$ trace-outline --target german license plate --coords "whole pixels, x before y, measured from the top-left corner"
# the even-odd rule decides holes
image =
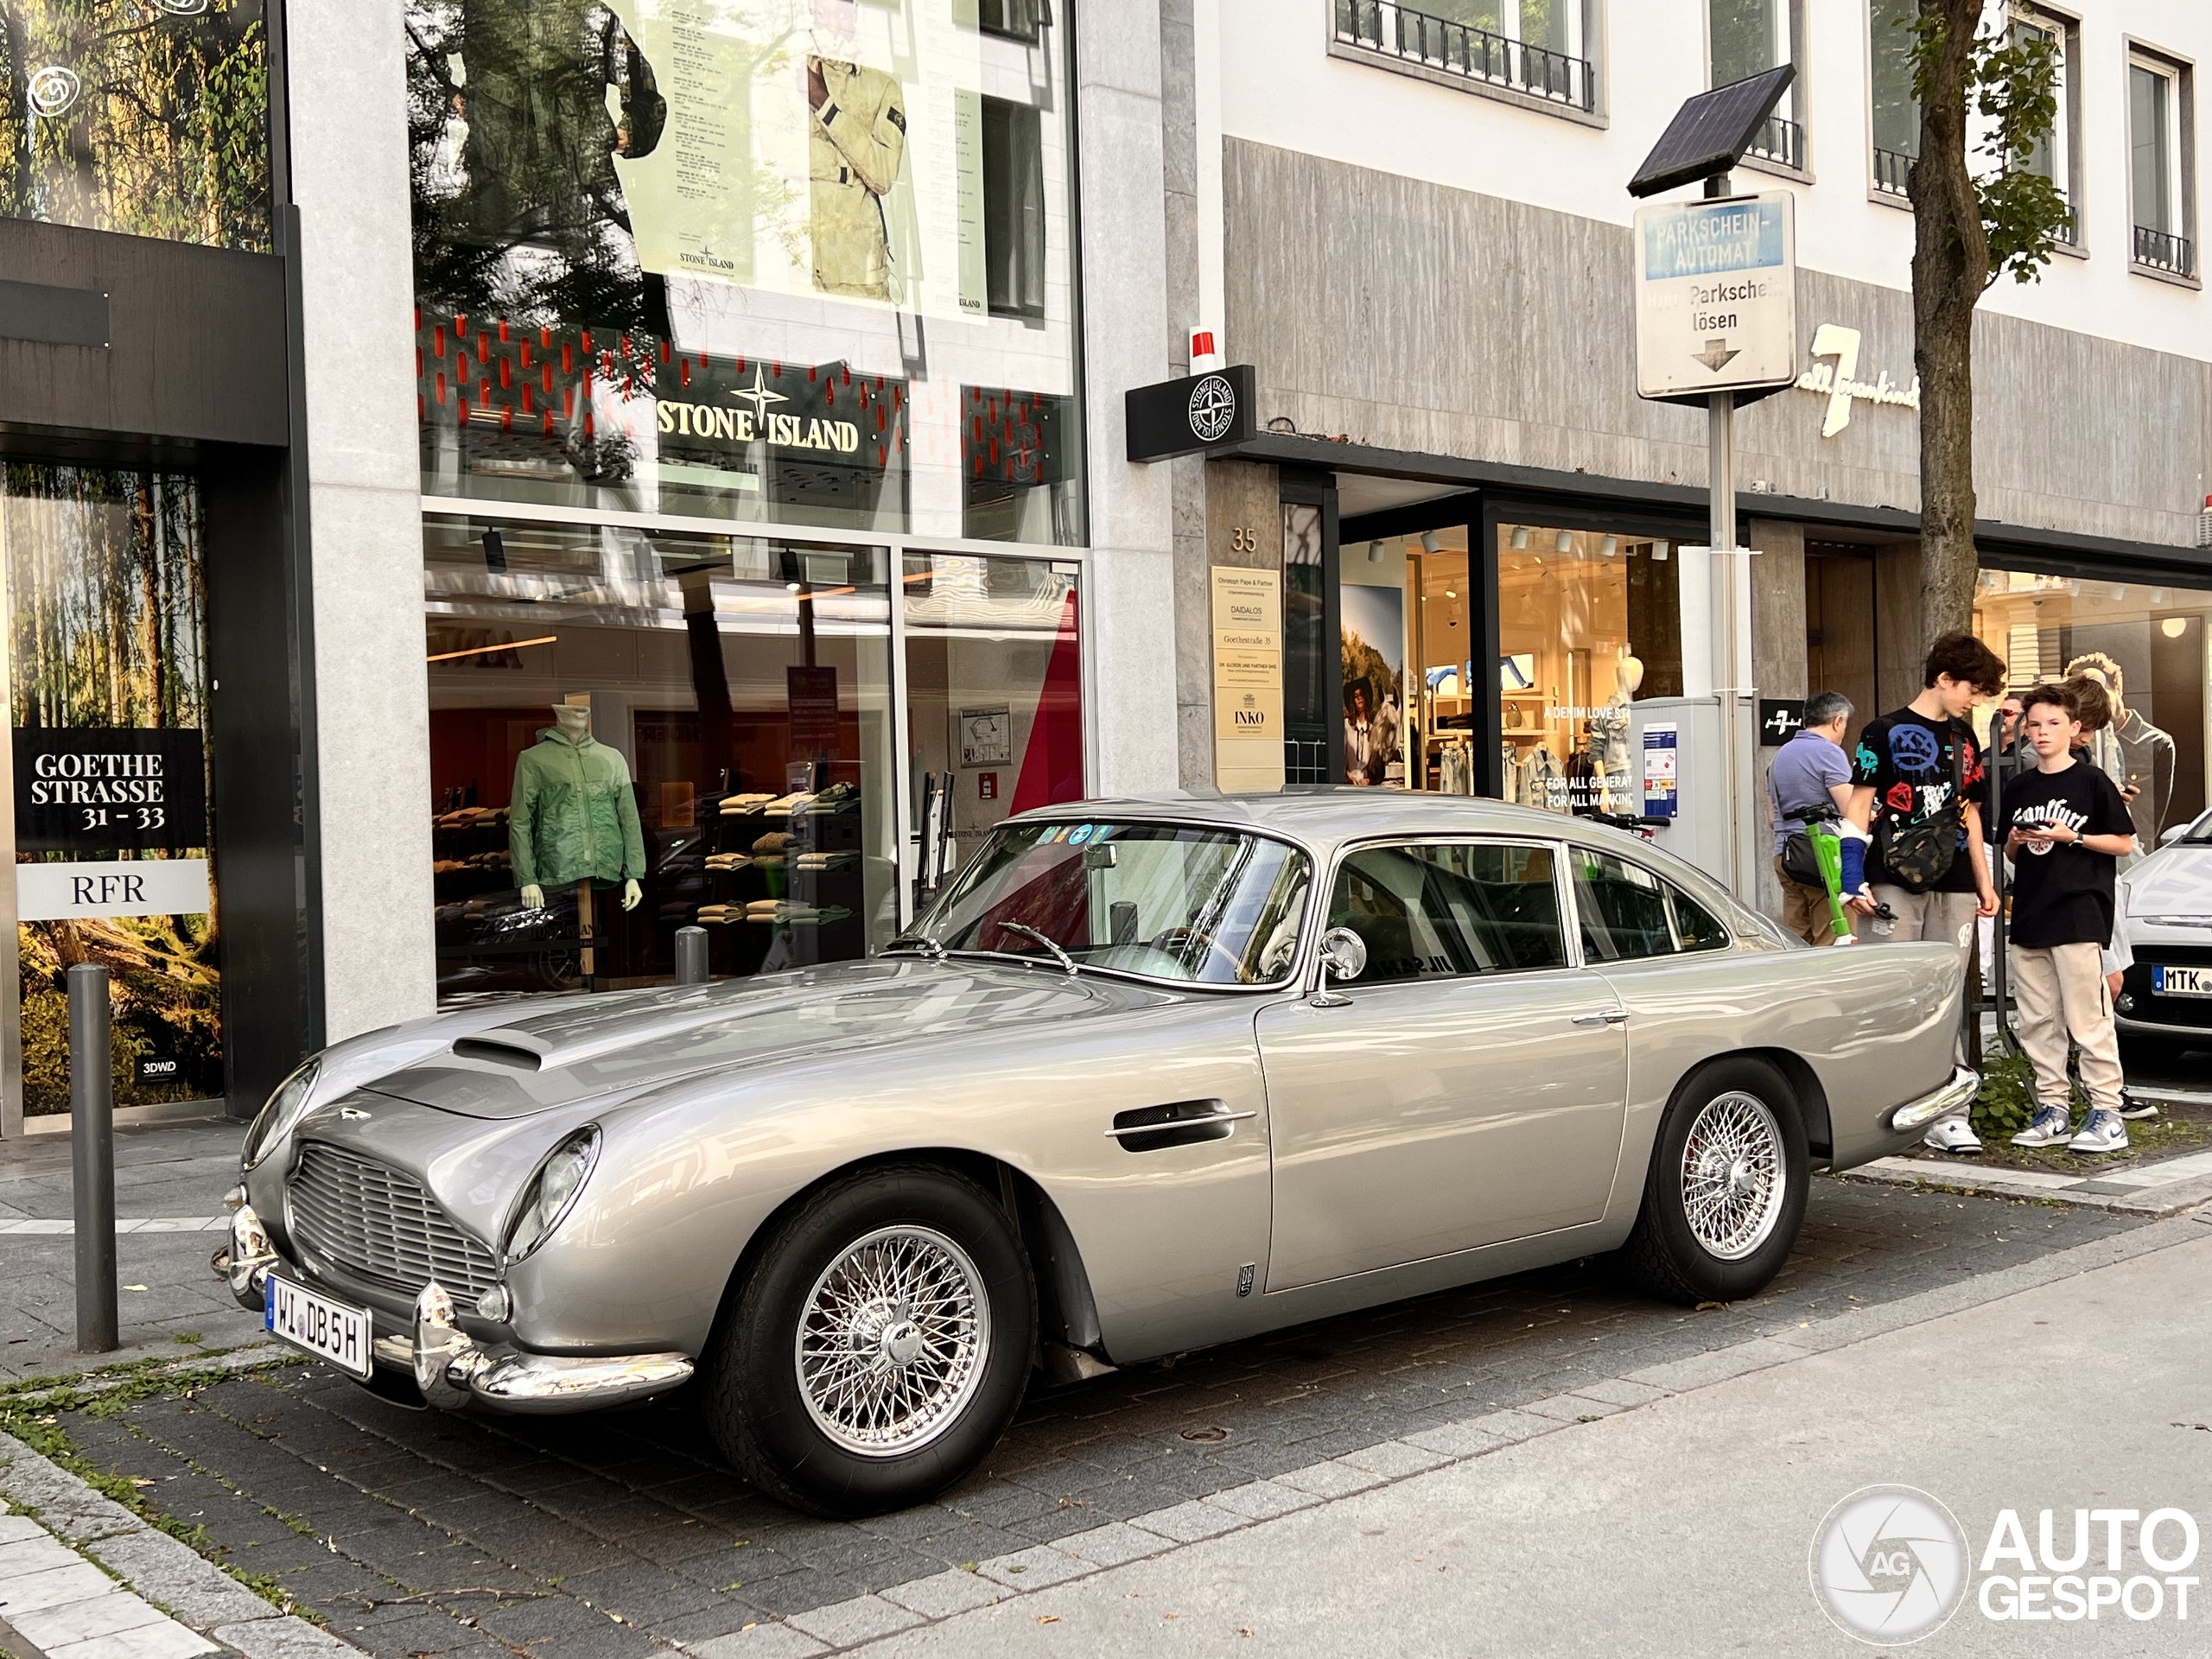
[[[2154,966],[2152,970],[2153,993],[2160,995],[2212,997],[2212,969],[2183,966]]]
[[[367,1379],[372,1375],[372,1310],[342,1304],[271,1275],[266,1281],[265,1328],[278,1338],[324,1358],[358,1378]]]

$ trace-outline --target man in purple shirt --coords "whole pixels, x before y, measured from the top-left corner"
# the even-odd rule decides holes
[[[1827,690],[1807,699],[1804,724],[1777,753],[1769,777],[1770,810],[1774,824],[1775,868],[1782,887],[1784,927],[1815,946],[1832,944],[1833,921],[1826,889],[1795,883],[1784,871],[1781,856],[1789,836],[1804,828],[1806,811],[1833,807],[1840,814],[1850,801],[1852,769],[1842,744],[1853,710],[1850,701],[1840,693]]]

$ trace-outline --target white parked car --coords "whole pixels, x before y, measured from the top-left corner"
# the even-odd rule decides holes
[[[2171,1069],[2192,1048],[2212,1053],[2212,810],[2190,823],[2168,830],[2157,850],[2122,874],[2119,881],[2120,910],[2135,963],[2126,969],[2115,1014],[2127,1071]]]

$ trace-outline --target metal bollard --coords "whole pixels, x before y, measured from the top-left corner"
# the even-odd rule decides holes
[[[78,1352],[109,1352],[118,1346],[111,1058],[111,1014],[108,969],[94,963],[77,963],[66,972],[69,1012],[74,1256]]]
[[[703,985],[709,982],[709,936],[705,927],[688,925],[677,929],[675,935],[675,979],[677,985]]]

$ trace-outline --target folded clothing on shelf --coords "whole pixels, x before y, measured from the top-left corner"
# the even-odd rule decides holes
[[[744,918],[745,907],[741,906],[718,904],[701,906],[696,912],[696,920],[702,925],[725,924]]]
[[[705,868],[711,870],[732,871],[745,868],[754,861],[747,855],[738,852],[709,855],[705,859]]]
[[[770,855],[785,853],[790,843],[791,836],[786,831],[775,831],[760,836],[753,844],[752,850],[754,855]]]
[[[768,803],[762,810],[768,817],[786,817],[803,812],[809,809],[816,798],[812,793],[801,791],[791,794]]]
[[[813,816],[825,816],[856,810],[860,804],[860,791],[854,784],[841,782],[829,785],[813,798],[804,810]]]
[[[773,798],[766,791],[734,793],[722,798],[720,808],[724,813],[741,814],[765,807]]]
[[[817,925],[844,919],[853,913],[849,908],[833,906],[819,906],[791,900],[756,900],[746,907],[744,919],[749,923],[793,925]]]
[[[813,851],[799,853],[796,860],[796,868],[802,870],[828,871],[844,868],[856,863],[859,858],[857,851]]]

